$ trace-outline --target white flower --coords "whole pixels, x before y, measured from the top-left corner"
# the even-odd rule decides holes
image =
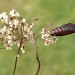
[[[6,12],[2,12],[4,13],[0,14],[0,19],[3,21],[1,22],[8,23],[8,15],[6,15]]]
[[[12,9],[9,13],[10,16],[12,17],[17,16],[18,18],[19,14],[18,12],[15,11],[17,10]]]
[[[12,39],[12,38],[9,34],[7,37],[8,39]]]
[[[7,46],[6,49],[7,50],[12,50],[12,48]]]
[[[45,39],[44,36],[44,34],[42,34],[41,38],[44,39]]]
[[[12,50],[11,46],[6,43],[4,43],[4,45],[6,48],[6,50]]]
[[[24,26],[24,31],[28,30],[27,29],[27,26]]]
[[[44,29],[44,27],[41,32],[41,37],[44,41],[45,46],[49,46],[50,44],[58,42],[56,41],[58,40],[54,37],[50,35],[50,31],[48,29]],[[52,37],[54,38],[51,38]]]
[[[41,36],[42,34],[41,38],[44,39],[50,37],[50,34],[45,32],[41,32]]]
[[[11,33],[10,29],[6,29],[8,30],[6,31],[9,36]]]
[[[11,27],[18,28],[19,22],[17,19],[15,19],[13,20],[13,25],[11,25]],[[13,26],[13,25],[15,25]]]
[[[27,32],[30,33],[31,32],[29,27],[28,29],[27,27]]]
[[[30,29],[33,29],[34,25],[33,22],[30,26]]]
[[[31,23],[30,25],[30,29],[32,29],[34,27],[34,23]]]
[[[3,12],[2,15],[3,18],[6,14],[6,12]]]
[[[8,40],[8,44],[11,44],[12,42],[12,40]]]
[[[4,25],[2,29],[0,29],[0,31],[4,36],[4,32],[5,34],[6,32],[7,27],[5,26]]]
[[[27,38],[29,36],[27,34],[23,34],[25,35],[23,36]]]
[[[3,18],[4,20],[8,20],[8,16],[6,15],[4,15]]]
[[[44,42],[45,46],[49,46],[51,42],[51,40],[49,39],[45,39],[45,44]]]
[[[3,26],[3,28],[6,32],[7,27],[5,26]]]
[[[23,17],[22,22],[25,23],[26,19],[25,20]]]
[[[13,24],[11,23],[13,22],[9,21],[9,25]]]
[[[17,21],[19,20],[15,19],[14,18],[13,23],[16,27],[17,26],[19,22]]]
[[[13,27],[13,24],[10,24],[10,27]]]
[[[33,25],[30,25],[30,29],[34,28],[33,27]]]
[[[9,15],[13,17],[14,16],[16,16],[15,11],[13,8],[9,13]]]
[[[6,12],[4,12],[1,14],[0,15],[0,19],[2,23],[2,27],[0,29],[0,42],[3,43],[7,50],[10,49],[11,51],[11,47],[15,44],[19,45],[17,46],[20,47],[20,43],[21,39],[23,39],[23,43],[22,43],[24,46],[25,42],[29,42],[30,40],[30,43],[32,39],[33,41],[34,34],[33,36],[34,30],[34,23],[32,22],[28,23],[24,23],[26,22],[26,19],[25,19],[19,15],[19,14],[16,10],[12,9],[9,13],[9,15],[6,14]],[[23,47],[21,47],[22,54],[23,53],[25,53],[25,51]],[[49,36],[44,34],[43,33],[44,38],[46,36]]]
[[[16,12],[16,15],[17,17],[20,16],[18,12]]]
[[[21,49],[22,53],[25,53],[25,51],[23,47],[19,48]]]

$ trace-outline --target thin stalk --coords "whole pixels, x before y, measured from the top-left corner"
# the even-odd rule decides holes
[[[38,64],[37,71],[36,71],[35,75],[38,75],[40,70],[40,67],[41,65],[40,65],[39,54],[38,54],[38,46],[36,42],[37,38],[36,38],[35,33],[33,34],[33,41],[31,41],[33,44],[35,48],[35,51],[36,51],[36,59]],[[34,41],[34,42],[33,42]]]
[[[35,75],[39,75],[38,74],[40,70],[40,62],[38,52],[38,46],[35,44],[36,55],[36,59],[38,63],[38,67],[36,72]]]
[[[16,54],[15,62],[14,66],[13,75],[15,75],[16,68],[18,59],[19,58],[20,50],[22,43],[23,38],[22,40],[21,38],[20,45]]]

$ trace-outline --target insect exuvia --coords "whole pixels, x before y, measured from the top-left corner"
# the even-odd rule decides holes
[[[50,35],[55,36],[61,36],[68,35],[74,33],[75,33],[75,24],[69,23],[67,24],[62,25],[59,27],[55,28],[50,31]]]

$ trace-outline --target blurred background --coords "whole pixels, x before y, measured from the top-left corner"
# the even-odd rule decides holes
[[[22,16],[25,18],[26,18],[27,21],[34,17],[38,17],[39,19],[36,23],[35,21],[36,33],[40,32],[43,27],[50,27],[51,29],[66,23],[75,23],[75,0],[0,0],[0,13],[4,12],[5,10],[7,13],[12,9],[13,9],[17,10],[20,14]],[[39,56],[41,64],[41,69],[39,73],[39,75],[75,75],[75,34],[71,34],[63,37],[58,37],[59,40],[58,41],[56,44],[53,44],[49,46],[48,47],[44,46],[44,43],[40,37],[41,37],[40,35],[37,42],[39,47]],[[31,45],[27,45],[26,48],[26,52],[25,54],[21,54],[20,58],[19,58],[17,66],[16,73],[15,75],[34,75],[37,69],[37,64],[35,56],[35,51],[33,46]],[[4,49],[0,49],[0,75],[12,75],[14,64],[15,57],[17,49],[17,48],[18,47],[14,46],[12,51],[7,51]],[[0,47],[4,47],[2,46],[0,46]]]

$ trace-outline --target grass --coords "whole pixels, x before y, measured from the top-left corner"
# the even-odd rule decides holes
[[[31,18],[36,16],[39,17],[39,21],[36,22],[36,33],[40,32],[42,28],[47,26],[51,27],[51,29],[55,27],[59,26],[63,24],[71,22],[71,23],[75,23],[75,0],[4,0],[0,0],[0,12],[6,11],[8,12],[13,8],[17,10],[20,14],[28,20]],[[59,39],[57,43],[52,45],[48,47],[45,47],[42,40],[41,40],[39,36],[38,42],[39,48],[39,55],[41,63],[41,69],[39,75],[75,75],[75,34],[74,34],[66,36],[57,38]],[[34,48],[30,45],[29,45],[27,46],[26,47],[26,53],[20,56],[17,67],[16,74],[17,75],[34,75],[36,71],[37,67],[37,63],[35,57],[35,52]],[[14,46],[12,51],[7,51],[3,49],[0,50],[0,75],[12,75],[14,62],[14,58],[16,53],[17,48]],[[0,47],[2,47],[1,45]]]

